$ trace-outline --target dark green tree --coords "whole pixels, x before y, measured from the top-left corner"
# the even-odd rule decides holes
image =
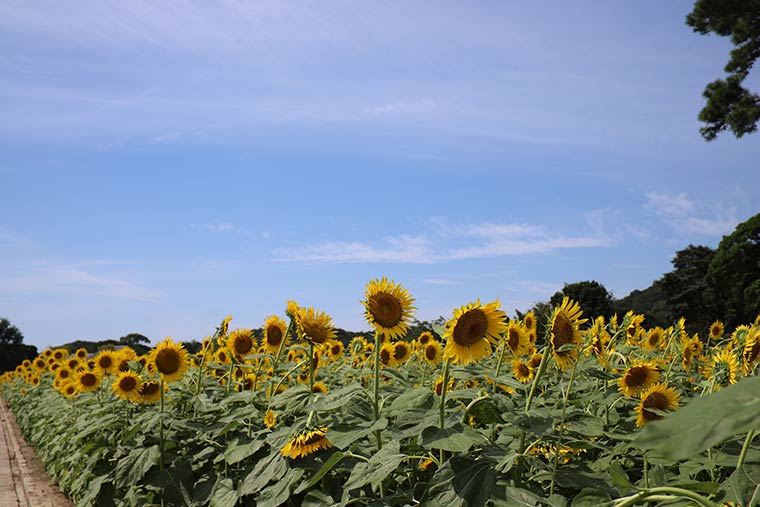
[[[564,284],[562,291],[557,292],[549,299],[552,306],[557,307],[562,303],[563,297],[568,297],[579,303],[585,317],[592,319],[600,315],[608,318],[614,313],[613,296],[603,285],[594,280]]]
[[[672,262],[674,270],[666,274],[657,282],[662,288],[670,315],[671,322],[682,316],[686,318],[688,332],[703,332],[719,314],[712,277],[709,273],[709,268],[716,251],[706,246],[690,246],[677,252]]]
[[[651,286],[643,290],[634,290],[627,296],[615,301],[614,305],[617,313],[621,317],[629,311],[645,315],[646,319],[645,323],[647,327],[661,326],[660,327],[666,328],[673,323],[672,317],[674,313],[667,304],[667,298],[660,281],[655,281]]]
[[[731,51],[729,61],[724,70],[730,75],[725,79],[718,79],[708,84],[702,95],[708,100],[698,116],[699,120],[707,124],[699,130],[707,141],[713,140],[722,130],[730,129],[737,138],[755,131],[760,117],[760,96],[751,92],[742,86],[754,63],[760,56],[760,0],[697,0],[691,13],[687,15],[686,22],[694,31],[704,35],[712,32],[721,36],[729,36],[735,48]]]
[[[2,318],[0,321],[0,344],[7,345],[18,345],[22,344],[24,339],[23,335],[16,326],[12,325],[7,318]]]
[[[760,214],[758,214],[738,225],[732,234],[723,237],[709,266],[710,277],[714,281],[720,312],[727,326],[731,327],[752,322],[760,312]]]

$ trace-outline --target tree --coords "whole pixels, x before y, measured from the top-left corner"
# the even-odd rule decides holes
[[[705,330],[719,313],[717,306],[713,281],[709,273],[710,265],[716,251],[706,246],[690,246],[677,252],[672,262],[674,270],[666,274],[658,281],[664,292],[667,305],[670,311],[670,320],[673,321],[682,316],[686,318],[687,328],[691,333]]]
[[[21,345],[24,339],[23,335],[16,326],[11,325],[10,321],[6,318],[2,318],[0,321],[0,344],[7,345]]]
[[[760,96],[744,88],[742,84],[748,75],[754,63],[760,56],[760,0],[697,0],[691,13],[687,15],[686,22],[694,31],[704,35],[712,32],[722,36],[730,36],[735,47],[731,52],[729,61],[724,70],[730,75],[725,79],[718,79],[708,84],[702,94],[707,100],[705,107],[699,112],[698,119],[707,124],[699,131],[707,141],[715,139],[719,132],[730,129],[737,138],[755,131],[760,117]]]
[[[720,310],[727,325],[732,327],[753,321],[760,311],[760,214],[757,214],[736,227],[733,233],[723,238],[709,265],[710,276],[715,282],[715,287],[720,305]]]
[[[585,317],[592,319],[601,315],[608,319],[614,313],[613,296],[603,285],[594,280],[590,281],[584,281],[567,284],[564,284],[562,291],[557,292],[549,299],[552,306],[557,307],[562,303],[563,297],[567,297],[579,303]]]

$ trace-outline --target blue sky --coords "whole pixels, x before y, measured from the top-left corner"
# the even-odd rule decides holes
[[[22,330],[28,343],[43,347],[77,339],[106,339],[137,331],[152,338],[201,339],[231,312],[234,326],[259,327],[270,313],[283,314],[287,298],[327,311],[341,328],[365,330],[360,301],[367,281],[385,275],[403,284],[416,299],[418,319],[433,319],[477,298],[500,299],[508,314],[546,299],[565,283],[595,278],[619,297],[646,286],[669,270],[673,252],[692,243],[714,247],[735,225],[760,211],[760,139],[756,134],[737,140],[727,134],[708,144],[698,134],[703,87],[722,73],[731,45],[720,37],[695,35],[683,21],[693,2],[450,2],[183,2],[31,2],[10,0],[0,3],[0,311]],[[760,89],[757,70],[749,78],[750,89]]]

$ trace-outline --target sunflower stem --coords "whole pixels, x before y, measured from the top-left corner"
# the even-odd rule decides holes
[[[673,487],[662,486],[645,490],[627,497],[620,498],[612,503],[613,507],[630,507],[637,504],[647,502],[651,500],[662,500],[663,497],[674,498],[687,498],[699,505],[705,507],[717,507],[719,505],[689,490]]]
[[[199,364],[198,373],[196,380],[196,390],[195,395],[198,396],[200,392],[201,388],[201,382],[205,364],[205,358],[209,348],[215,339],[217,338],[221,328],[217,328],[215,332],[211,338],[207,342],[203,349]]]
[[[373,373],[374,377],[373,382],[373,413],[374,421],[377,422],[380,416],[379,403],[379,384],[380,376],[379,372],[381,364],[380,360],[381,344],[380,345],[381,337],[380,331],[375,331],[374,342],[374,364]],[[378,451],[382,448],[381,430],[377,430],[375,433]]]
[[[160,425],[159,427],[160,431],[159,435],[160,441],[160,458],[159,462],[160,466],[160,471],[163,472],[164,468],[164,382],[162,377],[159,384],[160,396]]]
[[[736,465],[736,470],[741,470],[743,466],[744,462],[752,441],[756,433],[755,430],[750,430],[747,434]]]
[[[310,340],[309,343],[309,389],[310,393],[313,393],[314,383],[314,345]]]
[[[235,361],[234,358],[231,358],[231,361],[228,369],[227,378],[226,393],[229,394],[231,385],[232,376],[232,372],[235,365]]]
[[[293,319],[290,319],[287,330],[282,338],[280,343],[276,354],[273,361],[273,371],[276,373],[278,363],[284,349],[285,342],[287,341],[287,338],[291,332],[293,327]]]
[[[446,361],[443,366],[442,379],[440,400],[439,415],[439,425],[441,429],[445,429],[445,413],[446,393],[448,385],[449,371],[449,367],[451,362],[451,358],[447,357]]]
[[[500,374],[500,370],[501,370],[505,354],[505,344],[503,341],[501,344],[499,357],[494,375],[493,384],[493,391],[496,391],[496,379]]]
[[[567,387],[567,389],[564,394],[563,405],[560,425],[558,433],[557,446],[555,450],[553,467],[549,493],[550,497],[554,492],[555,481],[560,452],[562,444],[562,439],[565,427],[566,416],[566,412],[569,396],[577,369],[578,360],[576,360],[573,365]]]
[[[548,362],[548,348],[546,345],[542,350],[542,357],[540,362],[536,373],[532,383],[531,388],[526,401],[525,410],[526,413],[529,413],[535,394],[537,387],[542,376],[546,369]]]

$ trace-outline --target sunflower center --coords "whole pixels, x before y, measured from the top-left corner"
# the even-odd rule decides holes
[[[428,345],[425,349],[425,355],[426,359],[430,361],[435,360],[437,356],[437,352],[436,347],[432,345]]]
[[[271,326],[267,331],[267,344],[274,346],[279,346],[282,340],[282,332],[280,328],[276,326]]]
[[[103,356],[98,360],[98,364],[101,368],[106,369],[110,368],[112,366],[113,362],[112,358],[109,356]]]
[[[627,386],[632,387],[637,387],[641,386],[645,384],[647,379],[647,368],[642,366],[632,366],[628,371],[625,376],[624,381]]]
[[[234,343],[234,347],[237,354],[242,355],[246,354],[251,351],[252,345],[252,341],[248,336],[242,335],[235,338]]]
[[[155,362],[157,370],[161,373],[167,375],[175,373],[180,369],[181,359],[179,353],[172,349],[161,349],[156,355]]]
[[[554,320],[552,328],[553,342],[556,350],[565,345],[574,343],[574,328],[570,319],[563,313],[558,313]],[[559,354],[565,354],[570,351],[563,351]]]
[[[454,328],[452,336],[456,344],[464,347],[468,347],[484,338],[488,327],[488,320],[486,314],[480,309],[476,308],[468,311],[460,316]]]
[[[520,338],[518,330],[514,328],[510,328],[508,331],[508,337],[507,339],[510,350],[515,351],[518,347],[520,343]]]
[[[401,343],[398,343],[394,348],[394,359],[399,360],[401,360],[406,357],[406,351],[407,353],[406,345]]]
[[[119,387],[122,391],[126,392],[130,392],[134,390],[137,386],[137,382],[135,378],[131,376],[125,376],[120,379],[119,383]]]
[[[144,396],[149,396],[155,394],[159,389],[159,383],[152,381],[142,384],[139,390],[140,394]]]
[[[532,317],[528,316],[526,316],[524,320],[525,327],[528,329],[533,329],[535,324],[535,323]]]
[[[523,377],[524,378],[529,376],[530,375],[530,371],[527,365],[523,363],[520,363],[516,365],[516,372],[519,377]]]
[[[387,349],[383,349],[380,351],[380,355],[381,363],[385,366],[386,366],[390,363],[391,357],[391,353]]]
[[[644,409],[642,413],[647,420],[658,420],[663,417],[645,409],[652,408],[662,411],[668,410],[668,399],[664,394],[657,392],[652,392],[644,399],[642,404]]]
[[[419,336],[418,341],[421,345],[427,345],[429,342],[431,337],[428,333],[424,333]]]
[[[63,368],[60,368],[58,374],[60,378],[65,379],[69,377],[69,372],[67,369]]]
[[[92,373],[86,373],[81,376],[80,381],[81,384],[86,387],[93,387],[96,385],[97,381],[97,377]]]
[[[314,432],[307,435],[306,436],[302,441],[304,445],[309,445],[317,443],[321,441],[324,437],[324,435],[319,432]]]
[[[327,339],[327,330],[321,325],[318,322],[304,321],[303,320],[302,325],[304,333],[309,339],[311,341],[317,344],[323,344]]]
[[[660,341],[660,337],[662,336],[658,333],[654,332],[649,335],[648,342],[650,346],[656,346]]]
[[[402,320],[403,314],[403,309],[400,301],[392,295],[387,293],[379,293],[369,297],[368,307],[374,321],[384,328],[391,328],[397,325]]]
[[[341,349],[340,345],[336,344],[331,347],[331,355],[336,356],[340,355],[341,351]]]

